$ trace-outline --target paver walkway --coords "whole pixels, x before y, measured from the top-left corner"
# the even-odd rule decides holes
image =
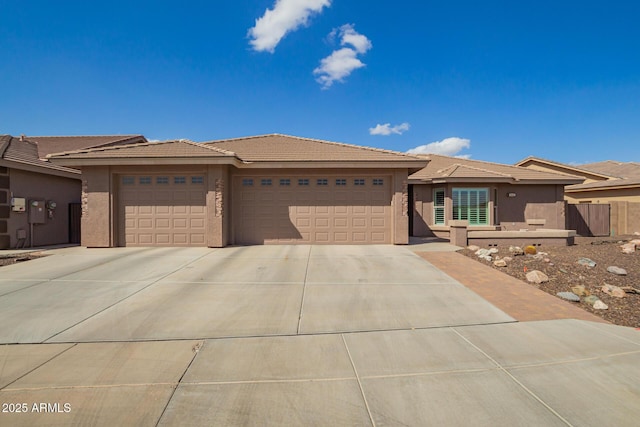
[[[487,266],[456,252],[418,252],[417,254],[430,263],[470,289],[512,317],[520,321],[552,320],[559,319],[577,319],[604,323],[608,322],[570,303],[561,300],[520,280]]]

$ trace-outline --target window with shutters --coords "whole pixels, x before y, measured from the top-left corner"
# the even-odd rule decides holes
[[[464,188],[454,188],[452,193],[453,205],[453,220],[468,220],[470,225],[488,225],[489,220],[488,209],[488,189]]]
[[[433,205],[434,207],[434,225],[445,225],[445,190],[441,188],[437,189],[434,189]]]

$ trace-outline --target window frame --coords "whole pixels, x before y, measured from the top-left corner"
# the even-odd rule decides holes
[[[452,218],[455,220],[467,220],[470,226],[485,226],[490,225],[490,218],[489,211],[490,197],[489,188],[475,187],[468,188],[452,188]],[[461,200],[466,193],[466,201]],[[466,204],[460,205],[461,201]],[[484,195],[484,202],[481,196]]]
[[[446,225],[446,212],[445,208],[446,204],[446,188],[434,188],[433,191],[433,221],[434,225]],[[442,199],[442,205],[438,204],[438,193],[441,193]],[[439,217],[441,217],[441,221],[439,221]]]

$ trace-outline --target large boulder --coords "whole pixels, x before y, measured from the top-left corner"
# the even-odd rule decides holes
[[[581,258],[577,261],[578,264],[583,265],[587,267],[592,268],[596,266],[596,262],[588,258],[583,258],[585,257]]]
[[[544,273],[540,271],[536,270],[534,270],[527,273],[526,276],[527,281],[537,284],[548,282],[549,280],[548,276]]]
[[[626,297],[626,293],[622,288],[612,285],[606,284],[606,283],[602,286],[601,290],[605,293],[612,296],[619,298],[623,298]]]
[[[558,292],[556,295],[561,298],[569,301],[576,302],[580,302],[580,297],[577,295],[571,292]]]
[[[633,243],[629,242],[621,246],[622,252],[626,254],[631,254],[635,253],[636,247],[637,246]]]
[[[627,275],[627,271],[623,268],[622,268],[615,266],[609,266],[607,269],[608,272],[621,276],[625,276]]]

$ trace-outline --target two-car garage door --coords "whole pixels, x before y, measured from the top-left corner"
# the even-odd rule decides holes
[[[290,243],[352,243],[356,244],[375,243],[392,243],[391,176],[290,176],[267,175],[263,176],[234,176],[234,227],[234,242],[239,244]]]

